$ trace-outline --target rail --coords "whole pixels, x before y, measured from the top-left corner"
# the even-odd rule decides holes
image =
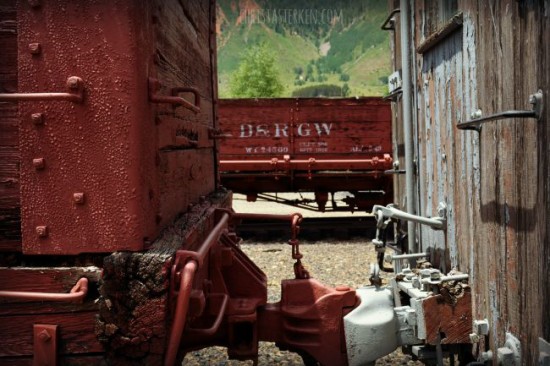
[[[66,302],[82,302],[88,292],[88,279],[82,276],[71,289],[69,293],[56,293],[19,291],[0,291],[0,298],[14,299],[28,301],[43,301]]]

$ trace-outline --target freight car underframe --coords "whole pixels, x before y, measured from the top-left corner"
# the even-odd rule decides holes
[[[84,364],[99,363],[104,356],[112,364],[157,364],[172,365],[182,360],[187,351],[215,345],[227,346],[229,358],[258,360],[258,341],[275,342],[280,348],[298,352],[308,364],[337,365],[365,365],[403,345],[419,359],[430,362],[449,354],[468,351],[472,326],[470,289],[462,276],[444,276],[424,263],[422,268],[410,270],[407,266],[392,281],[390,287],[381,287],[376,266],[371,270],[371,286],[354,290],[346,286],[330,288],[311,278],[303,265],[297,237],[302,219],[301,215],[272,215],[240,214],[226,208],[224,199],[209,197],[191,208],[160,236],[147,252],[118,252],[103,258],[100,279],[98,267],[88,267],[78,271],[74,267],[63,275],[63,268],[2,269],[5,278],[16,288],[22,281],[22,271],[27,282],[35,281],[37,288],[43,289],[44,273],[50,282],[63,281],[65,286],[77,283],[67,295],[24,292],[1,291],[0,297],[15,302],[11,309],[46,309],[50,316],[30,317],[34,333],[22,335],[35,361],[54,366],[63,357],[86,356]],[[284,219],[290,223],[292,235],[290,242],[295,278],[282,281],[280,302],[267,303],[267,277],[240,249],[234,229],[242,219]],[[25,329],[11,322],[10,326],[20,332]],[[95,337],[88,333],[95,328]]]
[[[281,159],[276,158],[253,160],[220,160],[219,165],[222,184],[232,191],[246,195],[248,201],[253,202],[260,198],[266,200],[315,211],[370,211],[374,205],[387,203],[389,197],[393,197],[393,183],[391,175],[384,173],[392,167],[392,159],[389,154],[385,154],[381,157],[375,157],[367,159],[316,159],[312,157],[308,159],[292,159],[288,154]],[[314,200],[302,198],[290,200],[282,198],[276,194],[286,192],[315,192]],[[343,205],[338,205],[335,196],[335,192],[347,192],[351,194],[342,199]],[[329,200],[329,192],[331,205],[327,207]],[[315,202],[317,207],[311,204]]]

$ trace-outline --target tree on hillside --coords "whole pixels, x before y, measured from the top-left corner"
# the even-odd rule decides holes
[[[231,97],[251,98],[256,97],[277,97],[281,95],[284,89],[275,66],[275,57],[274,53],[270,51],[265,43],[254,46],[246,52],[238,68],[231,77],[230,82]]]

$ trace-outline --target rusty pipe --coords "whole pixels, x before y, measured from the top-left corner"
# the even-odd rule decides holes
[[[167,366],[172,366],[175,364],[183,330],[185,325],[191,291],[196,270],[198,269],[198,265],[196,261],[190,259],[184,266],[181,272],[179,291],[177,298],[176,308],[173,323],[168,342],[168,348],[166,354],[164,365]]]
[[[4,298],[31,301],[44,301],[67,302],[81,302],[88,293],[88,279],[82,276],[71,289],[69,293],[56,293],[38,292],[16,291],[0,291],[0,298]]]

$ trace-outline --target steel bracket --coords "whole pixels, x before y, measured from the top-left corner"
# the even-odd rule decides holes
[[[39,324],[34,324],[33,329],[34,351],[33,366],[53,366],[57,365],[57,325]]]
[[[529,96],[529,102],[532,106],[532,110],[510,110],[483,117],[480,109],[471,114],[471,120],[457,124],[457,128],[463,130],[474,130],[481,133],[481,124],[492,121],[510,118],[533,118],[539,121],[541,120],[544,108],[543,97],[543,92],[539,89],[537,92]]]

